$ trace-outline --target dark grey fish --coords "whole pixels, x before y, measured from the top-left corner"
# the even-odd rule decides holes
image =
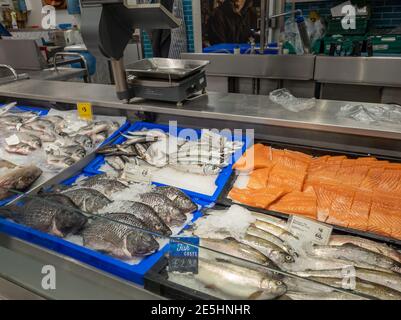
[[[42,170],[33,165],[29,165],[31,166],[19,167],[7,173],[0,177],[0,200],[8,197],[13,194],[12,191],[13,190],[23,191],[29,187],[39,178],[42,173]]]
[[[117,201],[121,206],[117,209],[119,213],[120,212],[128,213],[132,214],[143,222],[148,228],[148,230],[156,232],[169,237],[172,233],[170,229],[166,224],[153,209],[149,206],[143,203],[130,201]]]
[[[64,196],[60,195],[45,195],[43,196],[38,196],[32,199],[27,200],[22,206],[14,205],[0,209],[0,215],[9,218],[18,223],[22,224],[40,231],[46,232],[61,237],[63,237],[69,234],[78,232],[86,224],[87,219],[84,215],[80,213],[78,209],[71,200]]]
[[[161,186],[163,187],[158,187],[153,191],[164,195],[172,201],[173,201],[174,205],[180,209],[184,214],[191,213],[197,210],[198,208],[196,204],[192,201],[190,197],[187,196],[184,192],[177,188],[170,186]]]
[[[178,226],[183,224],[187,219],[185,215],[181,212],[179,208],[177,208],[171,200],[164,195],[159,193],[152,192],[148,192],[140,195],[140,202],[144,203],[150,206],[163,220],[168,226]]]
[[[159,243],[149,234],[139,229],[143,229],[146,230],[146,226],[137,218],[131,214],[121,213],[109,213],[102,217],[98,217],[82,232],[84,246],[91,248],[98,251],[104,252],[121,259],[130,259],[136,256],[143,256],[151,254],[159,249]],[[113,219],[113,221],[106,219],[105,218]]]
[[[94,189],[86,188],[73,188],[75,189],[70,189],[62,192],[62,194],[68,197],[73,201],[75,205],[79,207],[82,211],[94,214],[104,207],[113,202],[100,192]]]
[[[87,188],[90,188],[95,189],[103,193],[107,196],[111,196],[113,193],[121,191],[128,187],[126,185],[118,180],[106,178],[108,177],[106,176],[100,175],[100,177],[96,176],[90,177],[82,181],[80,184],[81,185]]]

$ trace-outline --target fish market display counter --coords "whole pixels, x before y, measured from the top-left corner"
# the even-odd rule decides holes
[[[19,200],[13,209],[17,216],[2,208],[0,235],[0,264],[0,296],[61,299],[74,298],[156,299],[160,298],[247,299],[401,299],[401,265],[399,229],[394,221],[401,219],[392,208],[400,204],[394,198],[401,187],[401,131],[397,106],[314,100],[312,108],[298,112],[289,111],[286,107],[272,102],[267,96],[210,93],[181,105],[137,99],[127,103],[117,100],[113,86],[27,79],[0,86],[0,102],[16,101],[20,104],[74,109],[77,102],[90,102],[96,115],[125,115],[130,122],[115,138],[63,171],[44,186],[44,194],[35,190]],[[194,276],[173,273],[171,269],[180,268],[180,263],[174,264],[167,258],[169,238],[173,235],[200,237],[199,250],[198,273]],[[293,209],[298,216],[329,224],[322,232],[322,238],[333,229],[333,234],[316,246],[299,242],[302,237],[287,220]],[[365,190],[349,189],[346,179],[342,190],[335,189],[341,201],[335,209],[333,199],[323,205],[317,184],[330,183],[330,193],[350,167],[356,173],[356,168],[365,170],[362,178]],[[72,220],[38,225],[25,212],[39,212],[43,216],[47,201],[64,218],[67,205],[75,208]],[[358,210],[368,201],[368,212],[353,225],[348,221],[352,207],[343,191],[354,201],[356,192],[365,192]],[[205,144],[206,139],[218,140],[219,148],[207,150],[210,163],[199,162],[194,166],[191,151]],[[161,141],[175,141],[177,150],[166,155],[169,162],[175,153],[180,160],[184,158],[190,163],[179,168],[164,164],[166,153],[160,152]],[[356,273],[357,287],[352,291],[342,286],[343,270],[351,266]],[[235,130],[231,140],[221,132],[216,136],[208,130],[194,130],[194,137],[181,138],[180,133],[190,128]],[[133,173],[126,168],[146,168],[141,186],[124,183]],[[244,163],[245,149],[255,149],[255,162],[249,168]],[[373,194],[378,188],[386,189],[384,205]],[[56,273],[55,290],[51,277],[53,266]],[[113,243],[115,234],[122,238],[122,243]],[[247,179],[242,184],[234,169]],[[198,184],[213,185],[211,192]],[[145,227],[146,237],[136,237]],[[323,219],[318,214],[325,210],[328,215]],[[345,210],[347,219],[341,219],[341,210]],[[188,258],[185,267],[194,267]],[[378,178],[378,169],[383,175],[383,181]],[[334,169],[340,174],[330,176]],[[99,239],[98,234],[109,235]],[[171,178],[181,179],[181,184]]]

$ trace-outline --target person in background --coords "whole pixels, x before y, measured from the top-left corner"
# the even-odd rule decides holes
[[[187,52],[187,40],[186,27],[184,18],[183,5],[182,0],[161,0],[160,3],[168,9],[177,18],[182,21],[180,27],[174,29],[168,30],[154,29],[156,30],[147,30],[147,33],[152,43],[153,57],[158,57],[178,59],[181,58],[181,53]],[[150,3],[153,1],[149,1]]]
[[[211,45],[222,43],[247,43],[252,35],[251,30],[255,28],[253,21],[255,21],[255,12],[253,6],[253,0],[225,0],[214,12],[208,22],[208,29],[209,41]]]

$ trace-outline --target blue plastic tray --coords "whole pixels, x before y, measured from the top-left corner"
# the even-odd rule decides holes
[[[225,43],[221,43],[223,44],[218,44],[211,46],[203,48],[203,53],[216,53],[229,54],[233,54],[235,48],[239,48],[240,50],[240,54],[250,54],[251,45],[245,43],[239,44]],[[277,55],[278,53],[278,49],[272,48],[266,48],[264,52],[264,54]]]
[[[213,195],[207,195],[199,193],[194,192],[190,190],[181,189],[194,199],[197,199],[205,201],[208,203],[215,202],[218,198],[220,194],[223,190],[225,185],[228,181],[233,170],[231,165],[236,161],[234,161],[222,170],[218,176],[215,182],[217,187]],[[136,131],[144,129],[160,129],[166,132],[170,131],[169,130],[169,126],[165,125],[142,122],[136,122],[125,131]],[[91,174],[98,174],[103,172],[99,170],[101,166],[105,163],[104,156],[102,155],[97,155],[95,159],[90,162],[84,170],[84,172]],[[244,146],[240,152],[236,152],[233,157],[235,156],[236,158],[243,154],[247,148],[250,142],[244,135],[240,137],[234,137],[235,140],[244,142]],[[127,139],[122,136],[116,139],[113,144],[119,144],[125,141]],[[183,130],[187,130],[184,128],[177,127],[177,132],[178,134]],[[201,130],[197,129],[194,129],[196,132],[199,138],[201,134]],[[164,185],[160,183],[152,182],[156,185]]]
[[[18,105],[10,109],[13,110],[30,111],[35,112],[40,116],[44,116],[48,114],[49,110],[48,109],[26,106]],[[130,124],[127,120],[123,125],[105,140],[101,145],[103,145],[107,143],[119,135],[128,128],[129,128]],[[2,200],[0,200],[0,207],[5,205],[20,195],[14,195]],[[5,105],[3,104],[1,105],[0,106],[0,110],[1,112],[1,108]]]
[[[146,257],[139,263],[135,265],[131,265],[108,255],[100,253],[91,249],[78,245],[63,239],[16,223],[5,219],[0,218],[0,231],[7,234],[46,248],[73,258],[104,271],[132,282],[143,285],[144,281],[143,278],[146,272],[164,255],[168,252],[169,248],[168,244],[155,253]],[[80,174],[64,181],[63,184],[70,185],[76,181]],[[200,211],[194,212],[193,222],[202,215]],[[207,203],[201,202],[197,202],[201,207]],[[89,177],[91,174],[84,173]]]

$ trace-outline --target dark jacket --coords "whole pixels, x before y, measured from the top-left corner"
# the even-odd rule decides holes
[[[171,30],[167,29],[156,29],[151,31],[149,35],[151,40],[153,52],[153,57],[162,57],[166,58],[168,57],[171,41]],[[174,0],[161,0],[160,2],[165,8],[171,12],[173,8]]]
[[[252,25],[253,10],[252,12],[253,0],[247,0],[241,11],[241,14],[235,13],[234,0],[225,0],[223,4],[214,11],[213,15],[209,18],[208,25],[208,39],[211,45],[221,43],[247,43],[251,35],[251,29],[256,27]]]

